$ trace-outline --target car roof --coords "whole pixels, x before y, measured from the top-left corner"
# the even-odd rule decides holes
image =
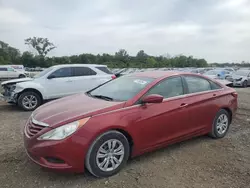
[[[131,76],[146,77],[157,78],[168,77],[172,76],[181,75],[196,75],[198,74],[186,73],[188,72],[172,71],[144,71],[146,72],[142,72],[134,73],[127,76]]]
[[[62,65],[57,65],[53,66],[54,68],[63,67],[107,67],[107,65],[93,64],[60,64]]]

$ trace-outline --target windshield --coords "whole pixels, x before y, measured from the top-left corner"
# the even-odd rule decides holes
[[[51,68],[48,68],[39,73],[34,76],[34,78],[39,78],[45,75],[53,69],[53,67],[49,67]]]
[[[132,98],[148,85],[148,84],[154,80],[153,78],[141,77],[140,77],[123,76],[105,84],[97,88],[91,92],[89,94],[94,97],[97,96],[103,96],[107,98],[109,98],[115,101],[126,101]]]
[[[244,76],[248,76],[248,75],[250,71],[243,70],[239,70],[234,73],[237,75]]]

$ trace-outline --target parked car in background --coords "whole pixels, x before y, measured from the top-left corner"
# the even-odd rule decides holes
[[[231,76],[227,78],[227,80],[232,82],[233,84],[233,86],[239,86],[246,87],[250,85],[250,70],[246,69],[240,69],[238,70],[231,75]]]
[[[2,82],[2,86],[4,89],[3,95],[5,100],[10,103],[14,103],[16,104],[25,110],[34,110],[44,102],[42,101],[63,97],[69,95],[75,94],[81,92],[85,92],[116,77],[108,70],[107,66],[103,65],[83,64],[70,64],[68,65],[59,65],[51,67],[43,71],[38,74],[33,78],[16,79],[8,81]]]
[[[33,112],[24,128],[24,143],[28,156],[36,163],[46,168],[55,169],[63,171],[80,172],[84,171],[85,167],[93,175],[99,177],[106,177],[116,174],[126,163],[129,157],[134,157],[153,150],[200,135],[204,135],[208,134],[214,138],[221,138],[226,135],[237,108],[237,94],[234,89],[222,85],[215,81],[200,75],[182,72],[177,72],[154,71],[150,72],[144,72],[126,75],[104,84],[88,92],[64,98],[45,104]]]
[[[17,78],[22,78],[26,77],[26,75],[25,71],[21,71],[17,69],[15,69],[11,66],[9,65],[0,65],[0,79],[4,79]]]
[[[232,73],[229,71],[222,69],[212,69],[214,70],[210,70],[204,73],[204,75],[214,79],[225,79],[229,77]]]

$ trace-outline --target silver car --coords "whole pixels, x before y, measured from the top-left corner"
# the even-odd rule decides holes
[[[240,69],[235,72],[229,77],[227,77],[227,80],[232,82],[233,84],[233,86],[239,86],[246,87],[250,85],[250,70],[244,69],[246,70],[242,69]]]

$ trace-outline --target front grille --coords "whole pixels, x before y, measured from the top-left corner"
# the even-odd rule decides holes
[[[43,129],[46,127],[35,124],[30,121],[29,122],[26,127],[26,132],[29,137],[33,137],[35,135]]]

